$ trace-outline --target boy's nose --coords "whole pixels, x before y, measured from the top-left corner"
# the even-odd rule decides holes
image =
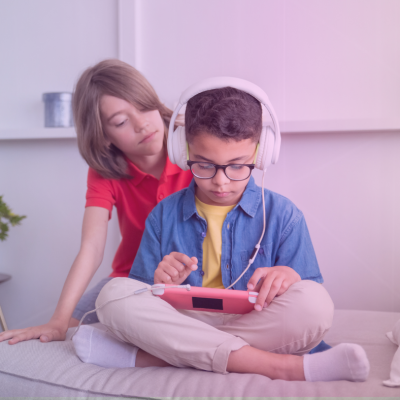
[[[216,185],[221,186],[230,182],[230,180],[225,174],[223,169],[221,167],[219,170],[218,168],[216,175],[211,179],[213,179],[213,183],[218,184]]]

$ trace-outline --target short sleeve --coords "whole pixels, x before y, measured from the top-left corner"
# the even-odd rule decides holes
[[[111,219],[112,213],[112,209],[116,201],[115,198],[115,191],[112,184],[111,180],[104,178],[97,172],[93,169],[89,167],[87,183],[86,202],[85,207],[89,207],[93,206],[107,209],[109,212],[109,219]]]

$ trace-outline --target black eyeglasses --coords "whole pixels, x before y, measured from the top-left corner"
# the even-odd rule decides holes
[[[250,177],[252,171],[255,167],[255,164],[239,164],[219,165],[211,163],[200,162],[192,161],[187,161],[187,165],[189,166],[192,173],[195,177],[202,179],[210,179],[214,177],[219,169],[223,169],[226,176],[231,180],[235,181],[239,181],[244,180]]]

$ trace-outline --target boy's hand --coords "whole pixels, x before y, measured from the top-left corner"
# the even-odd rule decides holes
[[[286,292],[291,285],[301,280],[300,275],[290,267],[284,266],[257,268],[247,284],[248,290],[252,291],[259,292],[258,298],[254,307],[256,311],[261,311],[263,307],[267,307],[271,303],[275,296],[279,296]]]
[[[154,284],[161,283],[178,285],[185,281],[191,272],[197,270],[197,265],[198,261],[196,257],[189,258],[187,255],[177,252],[172,252],[171,254],[164,256],[163,260],[159,264],[154,274]]]

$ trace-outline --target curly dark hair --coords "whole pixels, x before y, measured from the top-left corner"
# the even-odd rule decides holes
[[[239,141],[251,138],[255,142],[259,140],[262,128],[262,109],[259,101],[249,94],[241,90],[230,87],[208,90],[200,93],[194,96],[188,101],[185,116],[185,129],[188,142],[194,137],[205,132],[224,140],[232,140]]]

